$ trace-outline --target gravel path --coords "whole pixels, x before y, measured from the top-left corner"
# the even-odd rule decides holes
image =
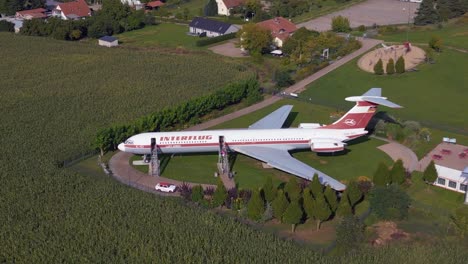
[[[416,170],[419,170],[419,163],[418,159],[416,155],[412,150],[405,146],[401,144],[394,142],[390,142],[390,143],[383,145],[379,146],[378,148],[387,154],[395,161],[399,159],[401,159],[402,160],[405,167],[409,172],[412,172]],[[384,140],[387,141],[388,143],[388,140]]]

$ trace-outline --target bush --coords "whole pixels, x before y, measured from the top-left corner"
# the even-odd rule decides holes
[[[387,187],[382,187],[376,186],[370,193],[370,206],[373,212],[379,219],[388,220],[400,220],[405,219],[408,215],[408,210],[411,203],[411,199],[399,186],[395,185],[391,185]]]
[[[338,248],[345,249],[350,249],[357,248],[365,240],[364,231],[364,226],[357,217],[352,216],[348,216],[343,218],[336,228],[336,243]]]
[[[0,22],[0,33],[1,31],[6,32],[14,32],[14,24],[10,22],[3,20],[1,21]]]
[[[257,221],[261,220],[263,215],[265,211],[264,202],[260,194],[260,192],[256,191],[254,191],[250,200],[247,206],[247,214],[248,218],[252,220]]]
[[[430,39],[428,44],[430,48],[431,48],[436,51],[439,52],[442,50],[443,41],[442,40],[439,36],[433,35]]]
[[[395,73],[395,67],[394,60],[391,58],[390,58],[386,66],[386,73],[389,75],[391,75]]]
[[[341,16],[333,17],[332,20],[332,31],[337,32],[347,32],[351,31],[349,19],[340,15]]]
[[[361,32],[365,32],[366,30],[366,26],[365,25],[361,25],[356,29]]]
[[[278,70],[275,74],[275,78],[274,79],[279,87],[286,87],[291,85],[294,84],[294,80],[291,77],[290,73],[287,71],[282,71]]]
[[[202,201],[204,198],[204,191],[202,186],[201,185],[197,185],[192,188],[191,199],[191,201],[198,203]]]
[[[374,73],[377,75],[383,75],[384,72],[382,59],[378,59],[380,60],[374,65]]]
[[[205,46],[220,42],[227,40],[232,39],[236,37],[236,33],[231,33],[227,34],[215,37],[205,38],[201,39],[196,41],[196,46],[198,47]]]
[[[403,56],[400,56],[397,60],[395,67],[396,73],[400,74],[405,72],[405,61]]]

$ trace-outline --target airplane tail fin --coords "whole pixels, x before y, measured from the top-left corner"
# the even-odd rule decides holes
[[[348,97],[344,100],[356,102],[356,105],[337,121],[332,124],[321,127],[327,129],[356,129],[360,128],[364,129],[367,125],[376,111],[378,105],[386,106],[392,108],[402,108],[402,106],[396,104],[390,101],[385,97],[381,97],[381,88],[372,88],[360,96],[356,96]]]

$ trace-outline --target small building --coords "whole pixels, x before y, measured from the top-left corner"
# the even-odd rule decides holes
[[[227,23],[215,20],[213,20],[201,17],[195,17],[189,25],[189,33],[195,35],[206,34],[207,37],[215,37],[231,33],[236,33],[239,29],[237,26]]]
[[[85,0],[78,0],[76,1],[64,3],[59,3],[53,11],[52,10],[52,15],[56,17],[59,17],[64,20],[75,20],[80,19],[91,16],[91,11]]]
[[[275,18],[257,23],[257,25],[270,31],[273,38],[273,40],[274,44],[278,47],[282,47],[285,40],[294,33],[297,29],[296,25],[290,21],[282,17],[275,17]]]
[[[468,186],[468,146],[450,143],[441,143],[426,156],[420,163],[428,164],[432,160],[434,161],[438,176],[437,180],[434,183],[434,185],[450,190],[462,193],[466,193]]]
[[[34,9],[19,11],[16,12],[15,17],[16,19],[25,20],[30,20],[34,18],[47,18],[46,11],[46,9],[42,8],[36,8],[38,9]]]
[[[118,46],[118,39],[112,36],[106,36],[102,37],[98,40],[98,44],[101,46],[109,47],[113,47]]]
[[[153,10],[157,10],[164,5],[164,3],[160,1],[153,1],[146,3],[146,9]]]
[[[216,0],[217,5],[218,9],[218,15],[222,15],[229,16],[231,15],[231,10],[234,8],[242,6],[244,4],[244,0]]]

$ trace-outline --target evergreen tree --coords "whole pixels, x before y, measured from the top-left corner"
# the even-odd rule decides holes
[[[331,217],[332,212],[327,203],[323,195],[319,195],[315,200],[315,215],[317,223],[317,230],[319,230],[322,222],[327,220]]]
[[[285,211],[289,204],[288,200],[287,200],[286,196],[282,190],[279,190],[278,193],[277,197],[275,199],[272,203],[273,210],[273,214],[275,218],[282,222],[282,218]]]
[[[202,201],[204,197],[203,187],[201,185],[197,185],[192,188],[191,199],[191,201],[198,203]]]
[[[382,59],[379,59],[377,63],[374,66],[374,73],[377,75],[382,75],[384,72]]]
[[[373,180],[374,185],[379,186],[385,186],[390,183],[390,178],[389,171],[387,165],[384,164],[386,163],[380,162],[376,172],[374,173]]]
[[[330,208],[333,212],[335,212],[338,206],[338,199],[335,190],[334,190],[329,186],[327,186],[324,193],[324,196]]]
[[[223,206],[228,196],[228,195],[226,188],[220,178],[218,181],[217,187],[214,193],[213,198],[213,205],[214,207]]]
[[[284,213],[283,218],[284,222],[290,224],[291,224],[292,232],[294,232],[296,224],[300,223],[301,219],[302,219],[303,213],[298,201],[294,199],[289,205]]]
[[[218,13],[218,7],[216,1],[217,0],[209,0],[207,4],[205,5],[204,10],[204,15],[207,16],[216,16]]]
[[[421,25],[434,24],[439,22],[440,18],[438,13],[435,7],[436,7],[434,0],[424,0],[420,5],[418,11],[417,10],[417,15],[414,19],[414,24],[417,25]]]
[[[462,15],[467,11],[464,5],[463,1],[467,2],[468,4],[468,1],[464,0],[437,0],[437,5],[436,7],[441,19],[441,20],[445,21],[452,18],[458,17]]]
[[[306,215],[308,219],[314,219],[315,217],[314,212],[315,214],[315,207],[314,209],[315,203],[315,201],[313,197],[309,188],[305,188],[303,192],[303,207]]]
[[[394,60],[391,58],[390,58],[386,66],[386,73],[389,75],[391,75],[395,73],[395,67]]]
[[[264,203],[259,191],[253,191],[252,196],[247,205],[247,216],[252,220],[257,221],[261,220],[263,214],[265,210]]]
[[[264,199],[268,202],[272,202],[275,198],[277,194],[277,189],[273,184],[273,182],[272,177],[267,177],[265,182],[262,188],[263,195]]]
[[[296,177],[292,177],[286,184],[284,188],[284,190],[288,197],[290,202],[293,201],[298,200],[300,197],[301,193],[301,189],[297,181]]]
[[[403,56],[400,56],[397,60],[395,67],[396,73],[400,74],[405,72],[405,61]]]
[[[341,216],[339,217],[344,217],[353,215],[353,212],[349,202],[348,196],[346,192],[346,190],[342,195],[338,208],[337,207],[336,215]]]
[[[400,159],[398,159],[394,164],[391,170],[390,171],[390,178],[392,183],[398,184],[400,185],[404,183],[406,178],[406,169],[404,168],[403,161]]]
[[[352,208],[360,201],[363,195],[357,183],[358,182],[353,181],[348,184],[346,192],[349,200],[349,202]]]
[[[434,161],[431,161],[427,168],[424,170],[423,177],[424,181],[428,184],[433,184],[436,180],[438,176]]]
[[[320,182],[318,174],[315,174],[313,177],[313,178],[310,185],[311,187],[312,195],[313,195],[315,199],[319,196],[323,195],[323,186]]]

